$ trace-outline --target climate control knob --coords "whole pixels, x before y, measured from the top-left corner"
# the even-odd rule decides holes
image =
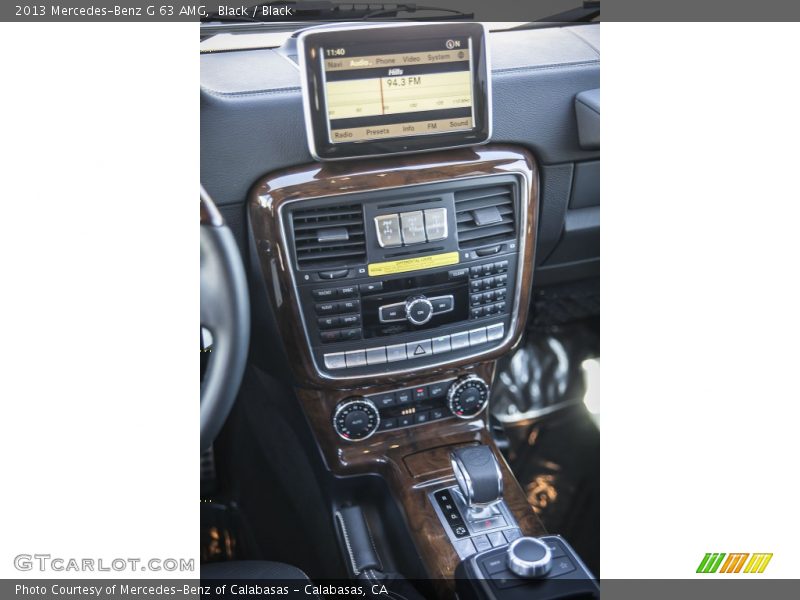
[[[447,396],[449,409],[456,416],[465,419],[471,418],[478,414],[484,409],[488,402],[489,396],[489,386],[483,379],[476,375],[468,375],[454,382],[449,388]]]
[[[407,299],[406,304],[406,313],[407,319],[411,324],[419,326],[425,324],[431,320],[434,311],[433,306],[429,300],[423,296],[418,296]]]
[[[380,421],[379,411],[372,401],[359,397],[354,397],[343,402],[338,406],[334,414],[333,421],[334,428],[340,437],[348,441],[356,441],[366,439],[377,431]]]

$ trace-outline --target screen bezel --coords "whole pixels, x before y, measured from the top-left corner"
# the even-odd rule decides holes
[[[298,37],[297,46],[301,76],[306,129],[309,151],[316,160],[337,160],[418,152],[477,145],[488,142],[491,136],[491,82],[486,29],[482,23],[466,23],[390,24],[354,25],[307,30]],[[419,36],[440,37],[470,36],[472,40],[473,88],[473,110],[475,125],[472,129],[454,132],[351,142],[331,143],[328,137],[328,120],[326,100],[322,85],[324,78],[319,54],[314,55],[320,48],[359,43],[398,42],[415,39]]]

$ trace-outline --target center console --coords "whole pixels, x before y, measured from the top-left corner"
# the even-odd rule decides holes
[[[337,476],[379,475],[404,516],[403,523],[426,572],[409,575],[432,580],[438,596],[453,597],[457,569],[484,553],[504,549],[517,540],[546,533],[489,433],[487,412],[496,359],[508,353],[522,337],[530,300],[538,206],[538,172],[531,154],[516,147],[489,145],[480,147],[346,162],[314,163],[267,175],[251,189],[249,216],[257,259],[295,382],[295,390],[328,469]],[[451,464],[451,452],[474,448],[491,457],[490,479],[502,500],[482,507],[478,488],[461,486]],[[479,485],[471,471],[471,486]]]

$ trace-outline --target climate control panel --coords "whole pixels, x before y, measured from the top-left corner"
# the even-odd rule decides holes
[[[357,396],[346,399],[337,406],[333,416],[333,427],[341,438],[348,441],[358,441],[366,439],[376,433],[419,425],[452,417],[466,419],[473,418],[483,411],[489,401],[489,385],[477,375],[469,375],[456,379],[449,379],[439,382],[363,396]]]

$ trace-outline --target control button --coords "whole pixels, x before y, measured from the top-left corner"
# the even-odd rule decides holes
[[[469,331],[469,345],[472,346],[478,345],[486,342],[487,338],[486,327],[483,327],[475,329]]]
[[[489,396],[489,387],[483,379],[473,374],[462,378],[452,384],[448,390],[448,407],[451,413],[461,418],[466,419],[472,418],[482,411],[488,402]],[[493,517],[480,522],[489,524],[486,528],[491,529],[498,527],[499,523],[492,523]],[[499,520],[504,518],[499,514]]]
[[[484,316],[485,310],[484,312],[484,307],[479,306],[477,307],[472,307],[470,311],[470,315],[472,319],[476,319],[481,317]]]
[[[446,208],[436,208],[434,209],[426,209],[424,212],[425,230],[428,241],[436,241],[446,239],[448,235],[447,220],[447,212]]]
[[[495,297],[495,292],[493,291],[482,292],[482,302],[485,303],[490,303],[494,301]]]
[[[541,540],[531,537],[521,537],[510,544],[507,550],[507,563],[510,570],[520,577],[537,578],[547,575],[553,568],[551,552],[548,546]]]
[[[486,575],[490,575],[502,572],[506,569],[506,563],[505,556],[501,554],[490,557],[482,561],[483,570],[485,571]]]
[[[438,409],[432,409],[430,412],[430,420],[436,420],[444,418],[446,415],[445,411],[441,408],[436,408]]]
[[[495,287],[504,286],[507,284],[508,276],[505,274],[501,275],[499,275],[494,278],[494,285]]]
[[[464,559],[476,553],[475,548],[470,539],[461,539],[456,541],[453,545],[460,558]]]
[[[400,416],[398,419],[398,423],[400,427],[404,427],[411,426],[413,423],[413,416],[409,415],[404,415],[406,416]]]
[[[396,402],[395,394],[392,392],[381,394],[370,397],[376,405],[380,408],[388,408],[394,406]]]
[[[397,214],[377,216],[374,219],[379,245],[383,248],[397,247],[402,245],[399,218]]]
[[[495,297],[497,300],[501,300],[505,299],[507,291],[505,287],[504,287],[496,289],[495,292]]]
[[[440,336],[432,339],[432,348],[433,354],[439,354],[449,352],[451,349],[450,335],[446,335],[444,336]]]
[[[479,292],[483,289],[483,285],[482,280],[471,280],[470,283],[470,291],[473,293]]]
[[[470,273],[471,277],[475,278],[480,277],[480,276],[482,272],[482,267],[479,265],[475,266],[470,267]]]
[[[518,576],[507,569],[503,571],[492,575],[492,584],[499,589],[505,589],[524,585],[528,580]]]
[[[486,327],[487,337],[487,341],[495,341],[503,338],[504,332],[504,323],[497,323]]]
[[[546,540],[543,540],[551,550],[551,554],[554,558],[566,555],[566,553],[561,544],[554,539],[550,539]]]
[[[330,353],[324,355],[324,361],[325,367],[332,370],[337,369],[345,368],[346,364],[345,357],[343,352],[339,352],[337,353]]]
[[[331,316],[333,317],[324,317],[318,319],[318,325],[320,329],[330,329],[334,328],[339,327],[341,321],[339,317]]]
[[[411,390],[402,390],[396,392],[397,404],[399,405],[410,404],[413,398]]]
[[[481,271],[482,275],[486,276],[487,275],[491,275],[493,272],[493,265],[494,264],[491,263],[487,264],[481,265]]]
[[[451,335],[451,340],[452,350],[457,350],[469,347],[469,336],[468,332],[460,332]]]
[[[412,392],[414,401],[420,401],[428,399],[428,388],[425,386],[421,386],[419,387],[413,388]]]
[[[475,252],[477,256],[482,257],[491,255],[499,253],[501,249],[500,245],[480,249]]]
[[[576,569],[575,565],[572,562],[566,555],[553,559],[548,577],[552,578],[560,576],[570,572]]]
[[[404,360],[406,360],[406,348],[405,344],[397,344],[397,345],[386,346],[387,358],[388,362],[394,362]]]
[[[382,291],[383,287],[383,282],[380,281],[376,282],[362,284],[359,285],[359,290],[363,293],[369,293]]]
[[[430,398],[436,398],[445,396],[447,391],[448,385],[447,383],[437,383],[428,385],[428,392]]]
[[[382,419],[380,423],[379,430],[383,431],[396,428],[397,427],[397,423],[396,419],[392,418]]]
[[[343,313],[348,312],[358,312],[360,309],[360,300],[346,300],[338,303],[338,311]]]
[[[346,277],[349,273],[349,269],[341,269],[343,270],[327,271],[322,271],[318,272],[318,276],[322,279],[336,279]]]
[[[322,331],[320,334],[320,338],[323,343],[329,343],[336,342],[341,340],[341,335],[339,331]]]
[[[378,410],[370,400],[356,397],[344,402],[337,408],[333,418],[333,425],[338,435],[344,439],[349,441],[365,439],[370,436],[378,429],[380,422],[380,416]]]
[[[416,413],[414,416],[414,422],[417,424],[425,423],[429,421],[429,413],[427,412],[422,412],[420,413]]]
[[[426,242],[424,219],[422,211],[413,211],[400,214],[403,245],[410,245]]]
[[[340,330],[340,339],[343,341],[348,341],[360,339],[361,335],[361,329],[357,328],[347,329]]]
[[[366,352],[367,363],[370,365],[383,364],[387,362],[387,355],[385,346],[376,348],[367,349]]]
[[[339,298],[348,298],[353,297],[358,295],[358,290],[357,286],[349,286],[343,287],[338,289]]]
[[[431,340],[422,340],[415,342],[406,343],[406,352],[408,359],[429,356],[432,352],[432,347]]]
[[[477,551],[480,552],[490,549],[492,547],[490,542],[486,535],[480,535],[472,538],[472,540],[475,546]]]
[[[471,306],[477,306],[481,304],[483,299],[483,297],[482,293],[478,292],[479,293],[474,293],[470,295],[470,302]]]
[[[516,528],[508,529],[503,531],[505,537],[508,542],[511,542],[523,536],[520,530]]]
[[[351,315],[345,315],[339,318],[340,322],[342,326],[349,326],[360,325],[360,315],[356,314]]]
[[[508,260],[505,260],[494,263],[494,269],[496,273],[505,273],[508,269],[509,264]]]
[[[437,314],[452,311],[454,306],[454,300],[453,296],[449,295],[447,296],[442,296],[429,299],[434,309],[433,310],[434,314]]]
[[[505,545],[507,543],[503,535],[502,531],[498,531],[487,534],[492,547],[496,547]]]
[[[497,305],[489,305],[484,308],[484,314],[488,316],[491,315],[498,313],[498,309]]]
[[[338,308],[338,304],[333,302],[326,302],[324,303],[320,303],[315,305],[315,309],[318,315],[323,315],[332,314],[336,313]]]
[[[476,531],[486,531],[507,525],[505,518],[501,515],[497,515],[473,522],[473,529]]]
[[[348,368],[355,367],[366,366],[366,355],[364,350],[356,350],[354,351],[350,351],[345,353],[346,364]]]
[[[504,312],[506,308],[506,303],[504,302],[500,302],[495,306],[497,306],[497,310],[498,314]]]
[[[397,303],[395,304],[381,306],[379,309],[379,320],[385,323],[405,320],[406,316],[405,311],[405,303]]]
[[[424,297],[409,298],[406,302],[405,307],[405,311],[408,321],[417,326],[426,324],[432,317],[434,310],[432,303],[428,299]]]
[[[487,277],[487,278],[480,280],[481,284],[481,289],[486,290],[490,289],[496,286],[496,277]]]
[[[337,290],[330,288],[325,288],[319,289],[312,290],[312,297],[316,300],[329,300],[335,298],[337,294]]]
[[[468,270],[465,266],[464,268],[455,269],[448,272],[448,276],[451,280],[464,278],[468,276]]]

